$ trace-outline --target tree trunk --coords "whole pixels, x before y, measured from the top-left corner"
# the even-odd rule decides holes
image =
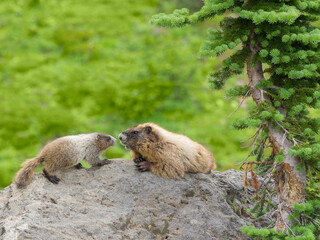
[[[284,129],[276,130],[272,123],[268,123],[269,133],[268,137],[273,149],[273,154],[276,155],[281,151],[283,151],[284,157],[284,161],[276,167],[275,178],[275,187],[277,192],[278,204],[278,212],[276,224],[276,230],[290,230],[292,223],[287,217],[293,213],[293,203],[297,202],[302,204],[305,200],[306,171],[304,167],[301,171],[297,171],[296,168],[302,161],[297,157],[291,156],[288,152],[292,145],[290,141],[286,137],[286,133]],[[251,45],[251,41],[254,35],[254,28],[252,28],[248,41],[247,47],[250,47],[251,53],[247,61],[247,71],[249,82],[250,92],[255,103],[258,105],[262,99],[269,101],[271,100],[262,90],[255,87],[264,77],[263,74],[263,70],[261,61],[257,61],[253,67],[252,64],[253,59],[260,49],[259,44]],[[286,110],[282,108],[277,109],[286,117]]]

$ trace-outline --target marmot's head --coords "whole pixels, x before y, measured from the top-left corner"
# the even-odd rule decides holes
[[[100,150],[101,151],[105,150],[110,147],[114,145],[116,142],[116,138],[113,137],[107,134],[103,133],[96,133],[95,140],[96,145],[97,145]]]
[[[157,141],[158,140],[158,136],[155,131],[155,124],[151,123],[145,123],[130,128],[126,130],[119,135],[119,138],[121,142],[126,148],[127,149],[133,150],[137,150],[142,146],[149,143],[152,144],[152,143]]]

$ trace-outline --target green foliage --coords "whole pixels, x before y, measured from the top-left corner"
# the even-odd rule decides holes
[[[9,185],[21,162],[37,155],[41,147],[50,140],[65,135],[98,131],[108,133],[116,137],[122,131],[131,126],[148,121],[153,121],[172,131],[182,133],[203,144],[210,149],[217,160],[218,168],[223,169],[234,167],[233,163],[239,161],[245,150],[240,149],[240,137],[247,132],[235,135],[231,127],[232,118],[225,120],[237,105],[237,101],[225,102],[222,93],[209,91],[207,83],[203,80],[211,68],[218,63],[216,58],[209,59],[205,62],[198,62],[195,53],[206,33],[205,27],[189,27],[182,30],[169,31],[149,25],[148,21],[155,12],[177,7],[187,2],[195,11],[201,2],[180,1],[136,0],[130,1],[104,0],[80,1],[70,0],[58,1],[54,0],[24,1],[3,0],[0,5],[1,21],[0,36],[1,40],[0,111],[0,188]],[[129,153],[119,144],[106,151],[109,158],[121,157],[129,158]]]
[[[259,54],[262,58],[263,58],[267,57],[269,53],[268,52],[268,51],[264,49],[260,51]]]
[[[168,27],[178,27],[183,26],[187,24],[193,23],[200,22],[212,17],[216,14],[221,14],[226,10],[234,6],[235,1],[233,0],[222,1],[222,0],[217,1],[205,0],[205,3],[201,10],[194,13],[195,14],[189,15],[188,9],[184,9],[176,10],[171,14],[159,14],[152,17],[151,23],[161,26]]]
[[[275,161],[281,163],[279,162],[283,162],[284,158],[284,155],[283,154],[279,154],[275,157]]]
[[[283,240],[303,240],[301,239],[310,240],[317,240],[320,235],[320,217],[318,214],[320,210],[320,200],[310,200],[303,204],[294,204],[294,213],[288,217],[294,222],[291,228],[288,232],[280,231],[276,232],[275,229],[262,228],[258,229],[253,226],[245,226],[241,228],[242,232],[248,235],[252,239],[259,239],[272,240],[276,239]]]
[[[306,196],[308,200],[315,200],[320,199],[320,179],[318,175],[318,173],[316,169],[309,169],[309,172],[307,178],[307,182],[306,186],[307,196]],[[318,167],[320,167],[319,163],[318,162]]]
[[[237,119],[233,124],[234,128],[239,129],[244,129],[249,127],[256,128],[260,126],[262,122],[261,120],[257,119],[252,119],[248,118],[250,119]]]

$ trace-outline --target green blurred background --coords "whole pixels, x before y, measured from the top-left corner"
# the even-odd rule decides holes
[[[202,6],[201,0],[36,0],[2,0],[0,4],[0,64],[1,70],[0,95],[0,189],[10,184],[22,161],[36,156],[43,145],[49,140],[65,135],[93,132],[104,132],[117,137],[120,132],[131,126],[148,121],[154,122],[172,131],[184,134],[201,143],[211,150],[216,159],[219,171],[236,167],[235,162],[239,162],[247,156],[249,150],[240,148],[240,141],[251,134],[247,131],[235,131],[231,124],[235,117],[245,115],[246,105],[230,118],[226,117],[238,106],[238,99],[226,99],[224,92],[211,90],[206,78],[209,72],[220,66],[221,58],[197,59],[197,53],[201,43],[206,36],[206,29],[218,22],[214,19],[209,23],[177,29],[164,29],[150,25],[149,21],[152,15],[161,12],[170,12],[176,8],[187,7],[194,11]],[[116,146],[106,151],[109,158],[129,158],[129,153],[118,142]],[[235,84],[246,80],[240,76],[227,84]]]

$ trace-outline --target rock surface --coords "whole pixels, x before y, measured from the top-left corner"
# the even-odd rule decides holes
[[[163,179],[150,173],[141,173],[136,171],[132,161],[118,159],[114,159],[112,163],[101,168],[79,169],[72,168],[61,172],[56,175],[61,178],[61,182],[57,185],[52,184],[39,173],[35,174],[32,183],[24,189],[19,189],[13,184],[0,192],[0,239],[7,240],[23,239],[42,240],[66,239],[70,240],[89,239],[168,239],[195,240],[220,239],[245,239],[239,229],[242,225],[251,225],[253,220],[240,214],[243,207],[246,203],[243,199],[245,191],[242,185],[241,172],[230,170],[223,172],[213,171],[209,174],[187,174],[184,179],[178,180]],[[246,193],[250,195],[248,188]],[[254,223],[258,226],[262,223]]]

